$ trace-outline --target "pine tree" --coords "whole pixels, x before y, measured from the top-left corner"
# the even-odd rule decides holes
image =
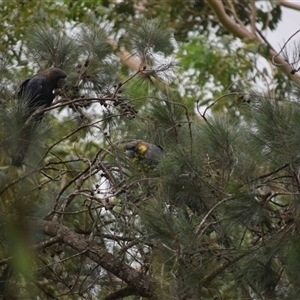
[[[52,106],[43,110],[46,116],[31,136],[24,167],[20,168],[10,166],[11,141],[17,136],[22,110],[14,92],[21,80],[10,81],[6,91],[4,84],[9,75],[1,72],[2,93],[1,130],[0,216],[1,256],[0,293],[3,299],[134,299],[298,299],[299,245],[298,229],[300,112],[297,85],[280,96],[272,92],[240,91],[236,94],[243,100],[235,103],[236,114],[213,113],[208,109],[200,115],[187,102],[176,85],[176,62],[171,55],[176,45],[171,33],[161,21],[141,19],[130,25],[118,48],[109,37],[112,33],[98,24],[79,24],[71,31],[59,31],[47,25],[30,29],[26,41],[28,58],[36,72],[54,66],[63,69],[68,75],[66,87],[56,90],[57,96]],[[163,146],[164,153],[155,164],[131,159],[125,155],[124,146],[132,138]],[[118,59],[129,54],[123,65]]]

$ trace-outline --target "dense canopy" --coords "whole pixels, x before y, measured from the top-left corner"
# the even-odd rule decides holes
[[[266,33],[277,29],[284,7],[300,12],[300,6],[292,1],[216,1],[90,0],[22,1],[0,1],[1,26],[0,72],[0,299],[176,299],[180,300],[217,299],[299,299],[299,222],[300,154],[299,57],[298,32],[286,32],[286,42],[279,48],[268,41]],[[39,76],[54,68],[62,72],[53,85],[44,90]],[[30,79],[41,93],[23,96]],[[21,163],[10,162],[16,149],[23,149]],[[61,78],[66,79],[65,85],[57,84]],[[38,98],[38,108],[30,106]]]

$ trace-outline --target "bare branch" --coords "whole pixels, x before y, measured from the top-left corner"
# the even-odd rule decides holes
[[[198,234],[201,228],[207,220],[208,218],[218,206],[227,201],[232,200],[232,197],[228,197],[228,198],[223,199],[215,204],[207,213],[203,218],[199,225],[198,226],[195,232],[197,233],[195,234]],[[202,230],[203,231],[199,234],[202,235],[204,231]]]
[[[295,53],[293,61],[289,61],[288,52],[286,49],[288,43],[290,43],[293,37],[297,35],[300,31],[300,30],[298,30],[293,34],[291,35],[281,48],[279,52],[275,55],[272,58],[272,63],[276,66],[280,66],[279,64],[275,62],[275,60],[282,52],[286,51],[286,57],[285,64],[290,66],[290,73],[293,74],[294,74],[299,71],[299,67],[297,68],[296,66],[299,61],[299,58],[298,51]]]
[[[232,0],[227,0],[227,2],[230,8],[230,10],[232,13],[236,21],[240,26],[242,28],[246,30],[246,28],[244,24],[240,18],[239,18],[237,14],[234,6]]]
[[[110,253],[104,248],[89,240],[85,237],[77,233],[73,230],[65,226],[55,222],[37,219],[28,221],[37,229],[52,237],[59,236],[61,237],[61,241],[78,252],[84,252],[85,255],[105,269],[113,274],[125,282],[135,290],[141,296],[152,300],[156,300],[157,298],[154,291],[154,282],[152,278],[138,271],[129,265],[128,265]]]
[[[230,32],[241,39],[247,38],[250,39],[256,39],[255,35],[250,32],[246,29],[239,26],[235,23],[233,19],[228,16],[226,12],[222,2],[220,1],[212,0],[208,0],[208,2],[211,7],[215,13],[217,17],[223,26]]]
[[[231,33],[237,37],[241,39],[250,39],[257,43],[263,43],[256,35],[244,28],[242,28],[236,23],[235,23],[233,19],[229,17],[225,10],[223,3],[221,1],[213,0],[208,0],[209,5],[211,6],[221,24]],[[270,61],[274,56],[273,62],[292,79],[295,81],[299,81],[299,77],[290,75],[291,69],[289,65],[274,51],[270,48],[268,58]]]
[[[228,261],[218,267],[214,269],[213,269],[211,273],[204,277],[200,284],[203,286],[207,285],[209,283],[213,280],[223,271],[233,265],[249,253],[243,253]]]
[[[295,1],[291,2],[285,0],[281,0],[279,1],[282,6],[292,9],[296,10],[300,10],[300,4],[296,3]]]
[[[120,299],[132,295],[136,295],[136,291],[131,287],[126,287],[124,288],[112,293],[104,298],[103,300],[113,300]]]

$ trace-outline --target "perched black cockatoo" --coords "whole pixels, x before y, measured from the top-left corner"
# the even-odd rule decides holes
[[[22,114],[22,119],[20,122],[20,127],[17,136],[18,141],[14,147],[12,158],[12,165],[20,167],[23,162],[26,152],[30,142],[30,137],[33,130],[39,124],[43,117],[44,113],[39,113],[30,120],[30,116],[38,109],[51,106],[52,103],[55,97],[55,89],[59,88],[65,83],[67,75],[64,71],[58,68],[51,68],[40,72],[21,83],[18,93],[18,97],[20,101],[23,101],[24,112]]]
[[[39,108],[43,107],[43,108],[51,106],[55,96],[54,90],[60,87],[65,83],[67,75],[62,69],[56,68],[49,68],[48,70],[42,71],[38,73],[32,77],[22,82],[18,92],[18,96],[22,101],[26,101],[26,116],[24,117],[28,117],[33,113]],[[35,120],[41,120],[43,115],[42,113],[38,114],[38,118]]]
[[[152,144],[141,140],[131,140],[124,146],[126,156],[133,159],[138,161],[142,161],[149,164],[156,163],[164,156],[164,150],[161,146]]]

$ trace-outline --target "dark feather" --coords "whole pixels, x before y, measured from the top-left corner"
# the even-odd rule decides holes
[[[30,116],[38,109],[41,108],[50,107],[55,97],[54,90],[62,85],[66,79],[67,75],[64,71],[58,68],[50,68],[35,75],[31,78],[27,79],[21,83],[19,90],[17,94],[20,101],[26,101],[25,109],[22,117],[22,121],[19,129],[17,146],[12,157],[12,164],[15,166],[21,166],[25,157],[31,138],[32,133],[41,121],[43,117],[44,113],[39,113],[30,120]],[[28,120],[30,121],[28,125]]]
[[[37,111],[35,110],[41,107],[50,107],[55,97],[54,90],[60,86],[61,82],[65,80],[67,76],[63,70],[56,68],[52,68],[37,74],[31,78],[24,81],[20,86],[18,93],[18,97],[22,100],[27,102],[27,110],[26,117]],[[40,115],[40,120],[42,117]]]

